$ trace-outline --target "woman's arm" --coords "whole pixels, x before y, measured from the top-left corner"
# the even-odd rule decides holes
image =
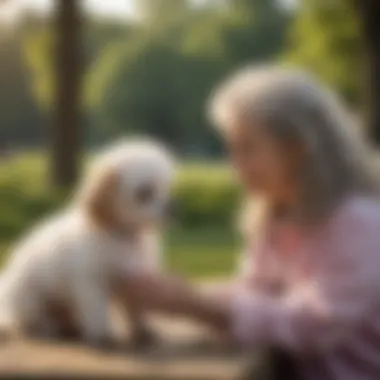
[[[231,312],[229,307],[230,303],[228,294],[218,295],[211,293],[207,293],[189,283],[185,280],[175,276],[167,275],[146,274],[130,277],[125,281],[126,290],[126,294],[133,292],[135,296],[139,301],[143,308],[153,311],[168,314],[181,315],[196,319],[218,330],[225,331],[229,329]]]
[[[236,289],[242,287],[246,283],[248,278],[254,277],[252,271],[254,267],[252,251],[247,249],[242,253],[237,275],[224,283],[208,289],[196,287],[186,280],[170,274],[159,274],[155,271],[150,271],[146,273],[135,276],[129,274],[122,279],[122,293],[126,297],[132,293],[134,298],[138,298],[144,308],[159,312],[183,315],[196,319],[212,327],[226,332],[230,324],[230,320],[231,312],[230,308],[231,302],[231,297],[236,293]]]

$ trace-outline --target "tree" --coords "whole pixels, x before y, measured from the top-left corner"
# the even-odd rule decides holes
[[[161,138],[187,152],[215,153],[220,149],[220,144],[208,124],[206,113],[207,100],[214,85],[231,70],[247,63],[274,59],[283,51],[289,15],[279,4],[279,0],[218,0],[201,2],[196,6],[189,0],[135,0],[142,14],[140,19],[121,24],[108,20],[89,20],[86,24],[86,29],[80,39],[75,39],[74,35],[81,32],[80,20],[69,21],[69,13],[59,15],[59,27],[54,34],[51,29],[52,21],[36,21],[27,34],[26,42],[28,63],[31,69],[35,92],[44,111],[54,107],[53,145],[54,149],[54,160],[53,173],[67,173],[57,183],[69,183],[73,181],[75,162],[82,139],[79,105],[85,106],[87,131],[85,142],[96,143],[130,132],[148,133]],[[83,96],[80,100],[81,70],[86,66]],[[60,0],[60,7],[72,7],[76,2]],[[63,31],[67,33],[64,41],[65,49],[63,54]],[[83,44],[83,52],[79,51],[79,44]],[[51,47],[58,49],[58,56]],[[66,58],[73,54],[76,59]],[[80,11],[75,7],[77,17]],[[62,112],[69,116],[61,117]]]
[[[159,137],[167,141],[178,144],[186,140],[188,131],[181,121],[183,107],[192,99],[186,99],[186,92],[192,79],[186,71],[187,63],[173,48],[164,44],[154,43],[147,41],[135,41],[134,46],[130,45],[124,46],[117,45],[111,54],[110,51],[101,64],[97,73],[97,82],[92,82],[101,94],[95,107],[101,111],[97,118],[107,120],[106,126],[113,125],[115,129],[110,131],[114,135],[122,132],[145,133]]]
[[[360,47],[359,28],[355,11],[347,0],[301,0],[290,33],[290,48],[286,53],[284,60],[310,70],[324,82],[339,92],[352,104],[357,104],[359,100],[360,66]]]
[[[188,11],[190,7],[190,0],[135,0],[135,5],[139,14],[143,21],[147,22],[151,25],[158,25],[177,20],[185,16]]]
[[[380,2],[376,0],[302,0],[299,11],[292,29],[292,48],[287,57],[289,61],[306,67],[314,71],[319,77],[339,91],[353,104],[358,105],[364,115],[366,128],[369,136],[376,144],[380,145]]]
[[[364,93],[364,98],[366,106],[366,124],[369,130],[370,136],[378,146],[380,143],[380,2],[377,0],[354,0],[359,18],[360,29],[364,48],[364,55],[365,59],[363,67],[363,73],[365,74]]]
[[[231,60],[230,65],[251,63],[252,62],[273,60],[285,45],[286,39],[286,29],[290,20],[290,14],[280,4],[279,0],[231,0],[227,3],[230,7],[229,14],[229,22],[226,24],[224,33],[229,56]]]
[[[150,134],[161,138],[181,149],[181,152],[213,153],[218,150],[219,145],[207,121],[206,109],[211,90],[220,79],[230,70],[250,62],[258,62],[268,59],[273,59],[283,48],[289,16],[285,10],[279,6],[277,0],[232,0],[221,2],[207,3],[203,7],[193,8],[188,6],[189,1],[167,0],[147,0],[138,4],[153,16],[143,18],[143,22],[135,28],[135,36],[123,44],[118,42],[110,48],[93,71],[92,96],[98,100],[91,105],[95,111],[97,123],[101,122],[107,131],[113,134],[131,131]],[[171,18],[167,15],[160,19],[160,15],[167,10],[164,6],[176,1],[178,8],[172,11],[180,16]]]
[[[71,186],[76,180],[78,175],[80,152],[82,141],[82,128],[83,122],[81,112],[82,50],[81,39],[81,16],[79,0],[58,0],[56,18],[56,40],[55,82],[56,80],[51,143],[52,165],[51,170],[52,180],[55,185],[64,187]]]

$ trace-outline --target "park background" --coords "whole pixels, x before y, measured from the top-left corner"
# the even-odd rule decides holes
[[[380,6],[372,0],[148,0],[1,0],[0,5],[0,262],[5,258],[13,241],[39,220],[63,205],[94,152],[105,144],[118,138],[136,134],[153,136],[167,143],[182,162],[174,190],[178,212],[166,235],[166,261],[169,268],[181,274],[196,277],[225,276],[234,270],[240,247],[239,235],[234,226],[241,195],[226,163],[223,146],[207,120],[207,100],[213,87],[232,70],[251,63],[269,63],[298,66],[310,71],[340,94],[346,101],[359,125],[374,142],[378,141],[380,89],[380,39],[376,24],[380,17]]]

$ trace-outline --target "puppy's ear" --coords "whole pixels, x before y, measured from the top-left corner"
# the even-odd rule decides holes
[[[116,171],[111,169],[101,171],[103,172],[94,173],[86,190],[82,194],[85,206],[90,216],[93,218],[94,222],[102,226],[110,226],[114,224],[115,220],[115,208],[112,202],[114,201],[115,197],[116,189],[118,185],[118,177]]]

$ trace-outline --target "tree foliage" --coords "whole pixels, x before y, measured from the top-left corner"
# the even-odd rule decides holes
[[[312,71],[329,85],[344,95],[350,101],[355,102],[358,98],[360,83],[360,58],[361,54],[360,49],[359,27],[356,13],[349,0],[301,0],[290,35],[291,46],[285,58],[290,62],[306,68]]]
[[[180,147],[182,151],[198,151],[213,152],[216,145],[208,127],[205,115],[205,109],[210,91],[217,81],[230,70],[250,62],[258,62],[275,58],[283,50],[289,15],[275,0],[264,0],[250,1],[234,0],[201,8],[191,7],[189,1],[179,1],[176,8],[170,5],[173,0],[147,1],[143,2],[144,14],[150,15],[149,22],[144,22],[135,28],[134,35],[126,44],[118,43],[112,53],[108,53],[95,69],[97,80],[97,84],[92,87],[98,101],[92,105],[98,110],[97,120],[109,121],[114,129],[122,133],[127,130],[144,132],[158,136]]]
[[[28,69],[23,58],[22,48],[20,43],[21,39],[21,35],[19,30],[10,31],[8,30],[0,30],[0,54],[1,58],[0,63],[0,102],[1,106],[0,119],[0,144],[10,142],[17,144],[26,145],[39,143],[43,140],[44,130],[44,125],[42,116],[36,106],[36,102],[33,95],[31,79],[28,73]]]
[[[283,54],[286,47],[286,36],[291,18],[289,12],[276,0],[213,0],[197,6],[191,0],[136,0],[137,18],[124,23],[107,20],[88,19],[84,30],[85,84],[82,98],[87,114],[87,142],[95,143],[131,132],[145,133],[157,136],[179,148],[182,153],[216,153],[219,145],[207,123],[206,112],[207,100],[211,90],[219,80],[231,70],[248,63],[274,60]],[[46,113],[50,110],[55,92],[53,72],[53,50],[55,35],[50,20],[30,16],[22,24],[18,45],[23,47],[24,64],[29,71],[29,84],[40,109]]]

